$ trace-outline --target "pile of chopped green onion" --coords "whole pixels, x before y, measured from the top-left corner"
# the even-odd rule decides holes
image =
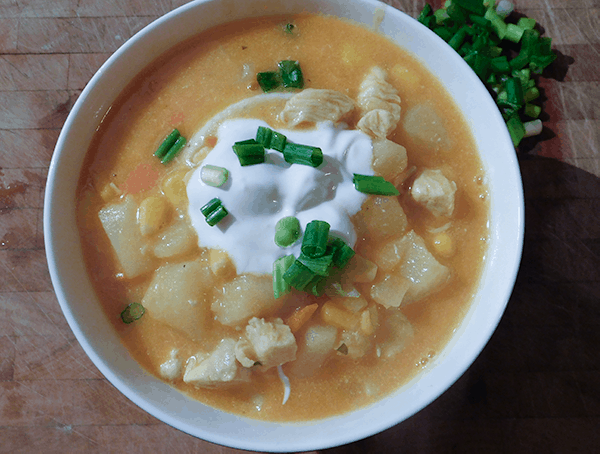
[[[514,145],[518,146],[523,138],[541,133],[542,127],[541,122],[538,118],[541,112],[541,106],[531,103],[541,95],[533,77],[542,73],[544,69],[556,59],[557,55],[551,49],[551,38],[541,36],[535,28],[536,23],[534,19],[522,17],[515,24],[505,21],[512,11],[512,4],[506,0],[501,0],[497,7],[494,0],[447,0],[443,8],[435,10],[427,3],[420,14],[418,20],[437,34],[462,56],[467,63],[494,94],[498,106],[505,120]],[[512,43],[520,44],[520,51],[515,56],[511,51]]]
[[[334,276],[335,272],[344,268],[355,254],[354,250],[341,239],[329,235],[330,226],[326,221],[315,220],[307,224],[301,247],[301,253],[297,259],[292,255],[285,256],[276,260],[273,265],[273,282],[274,294],[276,298],[290,292],[292,288],[310,293],[316,296],[322,295],[326,286],[330,283],[329,278]]]

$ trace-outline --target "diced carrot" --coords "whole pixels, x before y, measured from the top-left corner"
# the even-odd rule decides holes
[[[318,303],[312,303],[314,304],[307,305],[296,311],[287,319],[286,323],[290,328],[293,333],[297,332],[312,316],[318,308]]]

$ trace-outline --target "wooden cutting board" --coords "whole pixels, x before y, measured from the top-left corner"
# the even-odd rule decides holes
[[[541,22],[560,57],[542,82],[546,125],[541,138],[526,140],[519,150],[526,200],[526,237],[522,266],[506,314],[485,350],[462,378],[433,404],[403,423],[368,439],[330,451],[335,453],[382,452],[597,452],[600,441],[600,91],[600,0],[518,0],[516,10]],[[232,453],[236,451],[193,438],[158,421],[128,401],[98,371],[84,353],[66,323],[53,292],[45,259],[42,225],[42,204],[48,167],[61,126],[85,84],[108,56],[132,35],[159,16],[184,3],[180,0],[53,0],[0,0],[0,452],[187,452]],[[389,4],[415,16],[423,6],[423,0],[387,0]]]

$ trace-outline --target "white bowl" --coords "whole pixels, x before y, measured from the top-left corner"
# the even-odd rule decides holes
[[[306,451],[341,445],[375,434],[399,423],[425,407],[447,389],[465,372],[489,340],[503,313],[513,287],[521,256],[524,220],[523,193],[515,152],[503,120],[487,90],[461,58],[436,35],[405,14],[382,3],[370,0],[200,0],[181,7],[152,23],[123,45],[97,72],[78,99],[61,132],[50,167],[44,205],[44,226],[46,250],[50,273],[57,296],[69,325],[85,351],[108,380],[133,402],[162,421],[187,433],[214,443],[247,450],[274,451]],[[413,54],[441,80],[466,118],[480,152],[489,185],[491,210],[490,225],[491,239],[479,290],[465,318],[446,347],[423,373],[388,397],[367,407],[339,416],[313,422],[283,423],[257,421],[219,411],[191,399],[149,374],[134,361],[119,339],[104,313],[86,273],[75,217],[75,193],[85,153],[97,126],[121,90],[139,71],[172,46],[214,25],[264,13],[277,14],[309,11],[345,17],[372,26],[379,13],[385,12],[379,30]]]

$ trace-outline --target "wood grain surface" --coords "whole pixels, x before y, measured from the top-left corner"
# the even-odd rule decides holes
[[[468,371],[440,398],[410,419],[382,433],[356,443],[326,451],[337,454],[370,452],[383,453],[600,452],[600,4],[600,0],[515,0],[517,10],[541,23],[560,56],[542,79],[546,125],[541,138],[529,139],[518,150],[526,197],[526,234],[522,265],[506,313],[486,348]],[[201,441],[161,423],[128,401],[97,370],[76,341],[65,320],[54,295],[45,259],[42,225],[43,194],[48,167],[61,126],[86,82],[113,51],[151,21],[185,2],[178,0],[0,0],[0,453],[143,452],[187,452],[232,453],[238,451]],[[423,7],[423,0],[387,0],[389,4],[414,16]]]

